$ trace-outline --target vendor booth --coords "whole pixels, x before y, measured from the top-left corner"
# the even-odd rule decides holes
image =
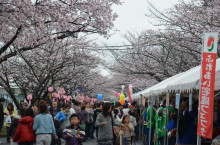
[[[139,100],[139,102],[142,102],[144,98],[148,100],[148,102],[151,102],[156,100],[157,105],[159,104],[159,100],[161,101],[166,100],[166,106],[170,104],[169,98],[171,98],[176,101],[176,94],[180,94],[181,98],[179,101],[183,98],[187,98],[189,103],[190,103],[192,109],[192,103],[198,101],[199,95],[200,85],[201,65],[196,67],[195,67],[185,72],[183,72],[167,79],[153,86],[132,95],[133,100]],[[215,89],[214,101],[215,99],[214,106],[214,120],[213,139],[218,135],[220,134],[216,130],[217,127],[219,130],[219,120],[220,114],[219,116],[220,109],[219,105],[220,93],[220,59],[216,60],[215,82],[214,91]],[[202,137],[202,142],[200,142],[201,138],[197,137],[197,142],[199,141],[200,143],[197,144],[205,144],[207,141],[207,144],[211,144],[211,141],[207,139],[203,138]]]

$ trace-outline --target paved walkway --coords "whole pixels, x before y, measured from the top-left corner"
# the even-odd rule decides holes
[[[87,141],[82,144],[84,145],[97,145],[96,139],[90,139],[92,140],[87,140]],[[6,143],[6,138],[4,137],[0,137],[0,141],[3,143],[1,144],[0,145],[11,145],[10,143]],[[139,142],[137,140],[135,144],[132,145],[143,145]],[[62,142],[62,145],[65,145],[65,142]],[[17,145],[18,144],[14,144],[12,145]]]

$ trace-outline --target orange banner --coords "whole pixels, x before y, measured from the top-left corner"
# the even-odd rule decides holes
[[[207,33],[205,37],[205,41],[203,53],[202,67],[201,80],[200,100],[199,109],[199,116],[198,123],[197,134],[205,138],[207,138],[212,139],[213,125],[213,114],[214,96],[215,78],[216,62],[217,42],[218,37],[216,37],[216,32],[214,36],[213,37],[213,33]]]

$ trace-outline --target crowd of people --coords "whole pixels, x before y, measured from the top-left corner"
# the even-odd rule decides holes
[[[0,132],[3,126],[5,126],[7,130],[7,142],[13,142],[19,145],[33,145],[34,142],[37,145],[61,145],[62,139],[66,145],[82,145],[83,142],[96,138],[98,145],[114,145],[121,144],[131,145],[140,135],[140,124],[143,128],[143,133],[145,137],[143,141],[144,145],[176,145],[176,136],[178,132],[178,144],[196,144],[196,127],[198,112],[198,102],[195,102],[190,110],[188,100],[182,100],[178,111],[175,107],[175,101],[171,101],[170,105],[166,106],[165,101],[157,105],[149,105],[140,111],[140,108],[135,101],[129,106],[128,101],[123,105],[116,103],[105,103],[101,102],[97,103],[89,102],[82,103],[74,100],[70,103],[64,103],[63,99],[58,102],[54,101],[51,104],[43,100],[40,101],[30,106],[26,102],[21,101],[20,109],[17,111],[12,103],[8,103],[5,109],[3,107],[5,100],[4,98],[0,98]],[[177,128],[177,118],[179,118],[179,125]]]
[[[66,145],[80,145],[84,142],[96,138],[99,145],[108,145],[119,144],[123,142],[127,145],[131,145],[132,139],[137,131],[137,123],[138,113],[135,102],[129,107],[127,103],[124,105],[124,109],[119,103],[114,104],[112,103],[105,103],[101,102],[97,103],[88,102],[82,103],[74,100],[70,103],[64,103],[63,99],[58,102],[54,101],[50,106],[50,103],[43,100],[36,103],[31,106],[28,105],[28,103],[22,100],[20,103],[19,110],[16,110],[14,105],[12,103],[8,103],[4,110],[5,99],[0,97],[0,132],[5,125],[7,132],[7,137],[6,141],[9,143],[11,142],[15,144],[22,145],[32,145],[36,142],[36,145],[61,145],[62,140],[64,140]]]

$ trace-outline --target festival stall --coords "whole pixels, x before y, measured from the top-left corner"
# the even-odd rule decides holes
[[[169,95],[173,94],[174,95],[177,93],[188,94],[188,95],[196,92],[196,95],[193,95],[194,98],[198,99],[199,92],[200,86],[201,65],[196,67],[195,67],[185,72],[183,72],[167,79],[151,87],[134,94],[133,94],[132,98],[135,100],[141,100],[138,102],[142,102],[142,98],[148,98],[149,102],[153,100],[152,99],[153,97],[155,102],[155,97],[153,96],[161,96],[161,94],[165,100],[165,98],[164,96],[168,94],[168,99],[169,97]],[[215,82],[214,91],[215,89],[215,101],[218,97],[219,99],[220,85],[220,58],[216,60]]]

